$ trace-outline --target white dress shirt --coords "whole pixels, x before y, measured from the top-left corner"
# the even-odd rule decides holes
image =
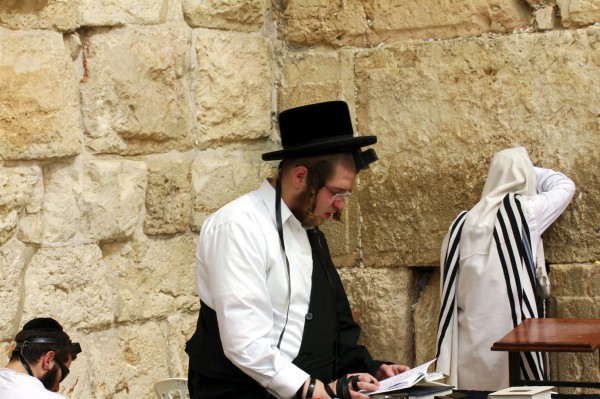
[[[523,196],[527,210],[526,215],[531,236],[531,244],[535,260],[537,245],[543,233],[563,212],[570,202],[575,192],[575,186],[572,180],[565,176],[563,173],[544,168],[534,167],[537,179],[537,194],[532,196]]]
[[[39,379],[31,376],[27,374],[19,373],[11,369],[5,368],[0,368],[0,398],[5,399],[66,399],[63,395],[47,390]]]
[[[309,375],[290,362],[298,355],[302,338],[306,314],[309,306],[313,265],[312,254],[306,231],[282,200],[281,210],[286,253],[289,261],[291,282],[291,296],[287,326],[279,350],[277,344],[285,323],[288,306],[288,273],[275,222],[275,190],[266,179],[258,190],[248,193],[228,204],[209,217],[202,227],[196,251],[196,280],[200,299],[216,312],[223,349],[226,357],[275,396],[281,398],[291,398]]]

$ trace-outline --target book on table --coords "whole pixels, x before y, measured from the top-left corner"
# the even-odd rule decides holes
[[[434,382],[419,382],[410,387],[401,389],[388,391],[371,395],[371,398],[376,399],[433,399],[439,396],[445,396],[453,393],[453,386],[442,383]]]
[[[398,398],[404,397],[401,395],[406,393],[405,397],[408,399],[433,399],[433,396],[445,396],[444,391],[452,392],[452,386],[436,381],[446,377],[440,373],[428,373],[427,368],[437,359],[434,359],[402,373],[380,381],[380,386],[378,390],[364,393],[375,399],[383,399],[387,397],[392,398],[391,393],[396,394]],[[407,391],[414,387],[411,392]],[[413,398],[409,397],[412,392]]]
[[[553,386],[520,386],[516,387],[512,387],[493,392],[488,395],[488,399],[551,399],[551,395]]]

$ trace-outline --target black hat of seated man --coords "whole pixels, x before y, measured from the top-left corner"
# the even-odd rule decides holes
[[[377,142],[377,136],[365,136],[355,137],[348,107],[345,101],[330,101],[307,105],[282,111],[279,115],[279,123],[282,145],[283,149],[262,154],[262,159],[266,161],[279,160],[290,158],[312,156],[343,152],[353,152],[359,169],[367,168],[368,164],[378,159],[373,149],[361,152],[360,148]]]

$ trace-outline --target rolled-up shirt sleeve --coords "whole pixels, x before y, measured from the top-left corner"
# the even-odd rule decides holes
[[[541,235],[562,213],[568,205],[573,197],[575,190],[575,183],[562,173],[553,170],[536,167],[534,168],[537,179],[537,195],[533,196],[531,205],[534,213],[538,232]]]

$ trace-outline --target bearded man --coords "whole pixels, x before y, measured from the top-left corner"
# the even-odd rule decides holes
[[[57,394],[60,384],[69,374],[71,362],[76,359],[77,355],[81,350],[79,343],[72,343],[69,337],[63,330],[62,326],[55,320],[51,318],[36,318],[25,324],[22,330],[15,337],[16,344],[6,368],[0,369],[0,398],[21,399],[66,399],[63,395]]]
[[[374,149],[360,150],[376,142],[376,136],[355,137],[347,104],[342,101],[331,101],[285,110],[278,117],[283,150],[262,154],[263,161],[281,160],[276,178],[265,180],[257,190],[246,194],[221,208],[204,223],[198,241],[196,255],[196,282],[202,305],[196,331],[185,348],[190,358],[188,385],[192,399],[241,398],[319,398],[368,399],[363,390],[378,390],[378,380],[404,372],[409,367],[373,360],[365,346],[357,344],[361,329],[354,321],[344,288],[330,255],[325,237],[318,228],[326,219],[338,219],[354,187],[357,174],[377,159]]]

